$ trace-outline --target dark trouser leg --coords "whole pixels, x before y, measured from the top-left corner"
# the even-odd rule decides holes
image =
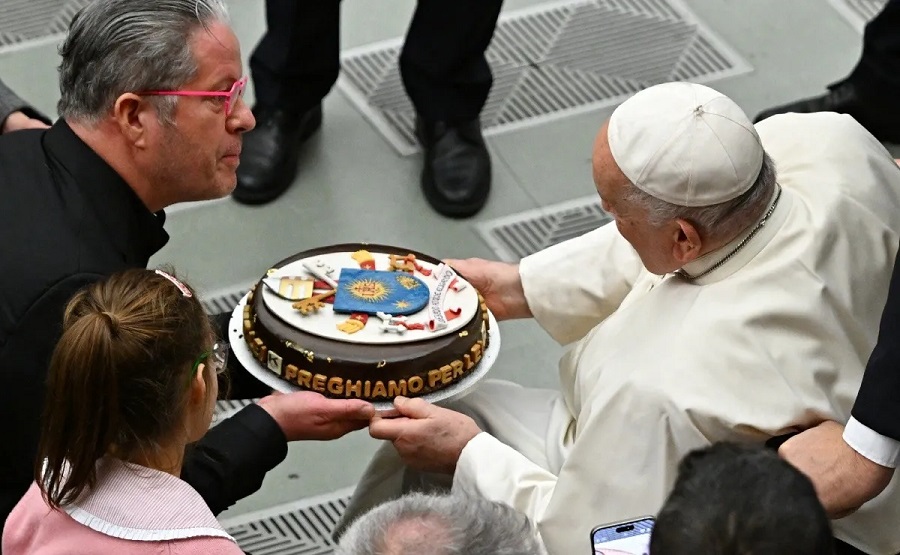
[[[254,399],[263,397],[271,393],[272,389],[257,379],[244,368],[231,351],[229,351],[227,366],[227,378],[220,382],[220,398],[237,399]],[[219,337],[228,340],[228,326],[232,313],[222,313],[210,316],[213,328]]]
[[[865,26],[862,54],[859,62],[848,79],[862,89],[867,97],[878,99],[888,105],[893,105],[900,94],[900,0],[889,0],[881,12]]]
[[[339,0],[266,0],[267,31],[251,56],[250,64],[257,104],[302,113],[317,105],[330,90],[337,78],[339,70],[339,43],[340,5]]]
[[[419,114],[426,120],[455,122],[471,120],[478,116],[485,102],[492,83],[491,71],[484,54],[491,40],[502,3],[501,0],[422,0],[418,4],[409,29],[400,59],[400,66],[405,87]]]
[[[251,56],[250,64],[256,100],[254,111],[257,121],[257,127],[245,135],[240,167],[237,171],[238,184],[232,194],[235,200],[248,204],[260,204],[272,201],[286,191],[294,181],[298,170],[300,145],[313,135],[322,125],[321,102],[337,79],[339,68],[339,28],[340,0],[266,0],[266,11],[268,29]]]

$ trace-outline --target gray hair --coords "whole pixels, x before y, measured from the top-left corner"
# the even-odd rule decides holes
[[[643,207],[648,212],[651,225],[658,226],[675,219],[681,219],[691,222],[705,236],[726,239],[735,237],[761,217],[766,209],[776,186],[776,168],[772,159],[764,152],[762,167],[755,181],[747,191],[735,199],[714,205],[698,207],[683,207],[659,199],[641,190],[629,183],[623,198],[626,202]]]
[[[458,494],[446,495],[413,493],[380,505],[356,520],[342,537],[335,555],[419,555],[426,553],[433,555],[543,555],[545,552],[529,519],[508,505],[487,500],[479,496]]]
[[[59,70],[60,100],[57,107],[61,117],[85,123],[96,123],[108,113],[117,98],[123,93],[155,90],[177,90],[196,77],[197,64],[192,51],[190,37],[199,27],[206,28],[212,23],[228,21],[227,9],[220,0],[96,0],[78,12],[70,25],[68,34],[60,49],[62,60]],[[170,123],[177,101],[177,97],[153,97],[161,120]]]

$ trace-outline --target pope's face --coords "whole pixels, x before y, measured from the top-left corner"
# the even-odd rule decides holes
[[[630,187],[629,181],[616,164],[609,148],[607,133],[608,121],[601,129],[595,140],[593,158],[593,178],[604,210],[612,216],[620,233],[632,246],[637,252],[648,271],[660,275],[677,270],[681,266],[673,257],[674,245],[672,231],[668,226],[655,226],[650,224],[649,215],[644,207],[629,201],[625,195]]]
[[[239,100],[226,116],[226,99],[222,97],[193,97],[183,96],[178,98],[172,124],[162,123],[156,136],[155,179],[158,186],[169,188],[172,200],[176,202],[212,199],[227,196],[236,185],[236,174],[242,142],[242,134],[255,126],[254,117],[243,100]],[[199,29],[192,38],[191,44],[198,70],[195,78],[185,85],[182,90],[229,92],[235,82],[243,76],[238,40],[227,25],[215,22],[206,29]]]

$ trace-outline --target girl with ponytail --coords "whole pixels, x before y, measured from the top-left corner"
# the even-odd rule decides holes
[[[194,489],[179,478],[186,445],[201,438],[210,425],[218,389],[217,375],[223,371],[227,352],[214,336],[204,310],[191,289],[168,272],[136,269],[120,273],[82,289],[66,306],[62,336],[51,359],[35,482],[8,518],[3,537],[3,552],[17,555],[123,553],[242,554]]]

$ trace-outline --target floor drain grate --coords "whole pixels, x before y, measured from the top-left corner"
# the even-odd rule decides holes
[[[599,197],[591,196],[524,212],[476,224],[478,232],[499,258],[509,262],[517,262],[522,258],[548,247],[591,231],[610,221],[611,217],[601,208]]]
[[[331,537],[332,532],[347,507],[352,492],[351,488],[313,498],[275,507],[254,513],[225,520],[221,523],[235,539],[243,550],[254,555],[329,555],[333,553],[334,543]]]
[[[494,85],[481,116],[486,135],[530,126],[557,118],[613,105],[649,85],[674,80],[705,82],[750,71],[751,67],[678,0],[577,0],[541,5],[502,16],[487,56],[494,72]],[[402,41],[397,39],[346,51],[342,57],[342,75],[338,86],[403,156],[419,149],[414,133],[414,110],[403,88],[397,61]]]
[[[91,1],[89,0],[1,0],[0,5],[0,52],[27,43],[44,39],[55,39],[61,37],[67,30],[70,22],[76,13]]]
[[[884,7],[888,0],[829,0],[833,7],[851,23],[858,31],[862,32],[866,23],[877,15]]]

